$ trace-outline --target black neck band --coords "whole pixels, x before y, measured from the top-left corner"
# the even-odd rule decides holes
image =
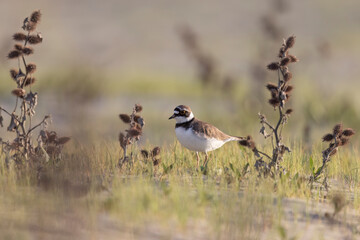
[[[195,118],[192,118],[192,119],[186,122],[180,123],[176,123],[175,127],[178,128],[179,127],[183,127],[188,128],[190,124]]]

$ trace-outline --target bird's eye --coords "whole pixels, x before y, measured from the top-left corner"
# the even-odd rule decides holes
[[[181,115],[185,115],[186,112],[183,110],[179,113],[181,113]]]

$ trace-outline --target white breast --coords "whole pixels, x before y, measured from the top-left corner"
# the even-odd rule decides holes
[[[194,133],[190,128],[186,130],[182,127],[177,127],[179,128],[175,128],[176,135],[179,141],[182,145],[190,150],[200,152],[206,152],[214,150],[222,146],[227,141],[223,141],[213,138],[206,138],[203,136],[195,134]]]

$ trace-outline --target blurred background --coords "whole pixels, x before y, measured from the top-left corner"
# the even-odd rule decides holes
[[[17,66],[17,62],[6,57],[13,45],[12,34],[21,30],[22,20],[34,10],[41,9],[43,19],[37,29],[43,36],[43,43],[34,47],[35,53],[27,59],[37,64],[38,69],[34,76],[38,79],[32,89],[40,94],[36,118],[39,122],[45,114],[51,114],[54,122],[48,128],[56,130],[61,135],[69,135],[80,141],[116,140],[119,132],[126,127],[118,117],[118,113],[130,113],[134,103],[141,103],[144,108],[142,115],[146,123],[143,141],[153,144],[174,143],[174,122],[167,119],[178,104],[190,105],[196,116],[219,127],[223,131],[235,135],[251,135],[260,139],[258,132],[260,128],[257,116],[258,112],[265,113],[270,121],[276,121],[277,114],[267,102],[269,95],[264,86],[268,81],[277,82],[277,73],[266,70],[266,65],[277,60],[277,54],[283,38],[296,35],[296,45],[290,52],[301,60],[289,67],[293,77],[294,90],[288,105],[295,110],[285,131],[297,138],[302,138],[308,143],[320,141],[320,137],[336,123],[341,122],[356,130],[360,130],[360,97],[358,93],[360,85],[358,79],[360,75],[360,14],[360,2],[356,0],[341,1],[331,0],[265,0],[243,1],[232,0],[220,1],[164,0],[142,1],[138,0],[72,1],[20,0],[16,1],[2,0],[0,11],[0,105],[10,110],[15,106],[11,90],[16,87],[9,74],[9,69]],[[0,129],[0,136],[7,135],[6,126]]]

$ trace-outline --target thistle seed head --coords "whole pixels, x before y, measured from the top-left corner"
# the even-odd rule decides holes
[[[154,157],[160,154],[160,147],[155,147],[152,151],[152,156]]]
[[[286,115],[290,115],[293,111],[293,109],[287,109],[285,113]]]
[[[275,62],[273,62],[267,65],[267,69],[272,70],[274,71],[279,69],[279,63]]]
[[[339,124],[336,124],[333,129],[333,132],[334,136],[337,136],[341,134],[342,132],[343,126],[340,122]]]
[[[30,17],[30,21],[34,23],[36,23],[40,22],[41,18],[41,14],[40,10],[37,10],[33,12]]]
[[[35,72],[36,70],[36,65],[34,63],[30,63],[26,66],[26,70],[28,74],[31,74]]]
[[[24,55],[29,55],[33,54],[34,51],[32,47],[25,46],[27,47],[24,47],[22,51]]]
[[[30,35],[27,39],[29,43],[34,45],[42,42],[42,38],[40,34],[36,34],[38,35]]]
[[[291,63],[298,62],[299,61],[297,57],[293,55],[288,55],[287,57],[291,58],[290,59]]]
[[[291,61],[289,57],[285,57],[280,61],[280,65],[283,66],[287,66]]]
[[[25,41],[27,37],[24,33],[16,33],[13,35],[13,39],[16,41]]]
[[[142,111],[143,107],[139,104],[135,104],[135,111],[138,113]]]
[[[322,141],[324,142],[328,142],[333,140],[334,139],[334,135],[330,133],[327,134],[322,137]]]
[[[19,97],[23,97],[25,95],[26,91],[24,89],[20,88],[15,88],[17,89],[14,89],[11,93],[16,96]]]
[[[125,123],[130,123],[131,121],[131,119],[129,115],[125,114],[119,114],[120,119]]]
[[[342,135],[348,137],[349,137],[355,134],[355,131],[354,130],[350,128],[345,128],[347,129],[343,130]]]
[[[8,54],[8,58],[10,59],[14,59],[17,58],[21,56],[21,52],[20,52],[17,50],[13,50]]]
[[[297,37],[293,36],[292,36],[288,37],[288,38],[285,43],[287,48],[292,48],[293,47],[295,43],[295,38]]]

